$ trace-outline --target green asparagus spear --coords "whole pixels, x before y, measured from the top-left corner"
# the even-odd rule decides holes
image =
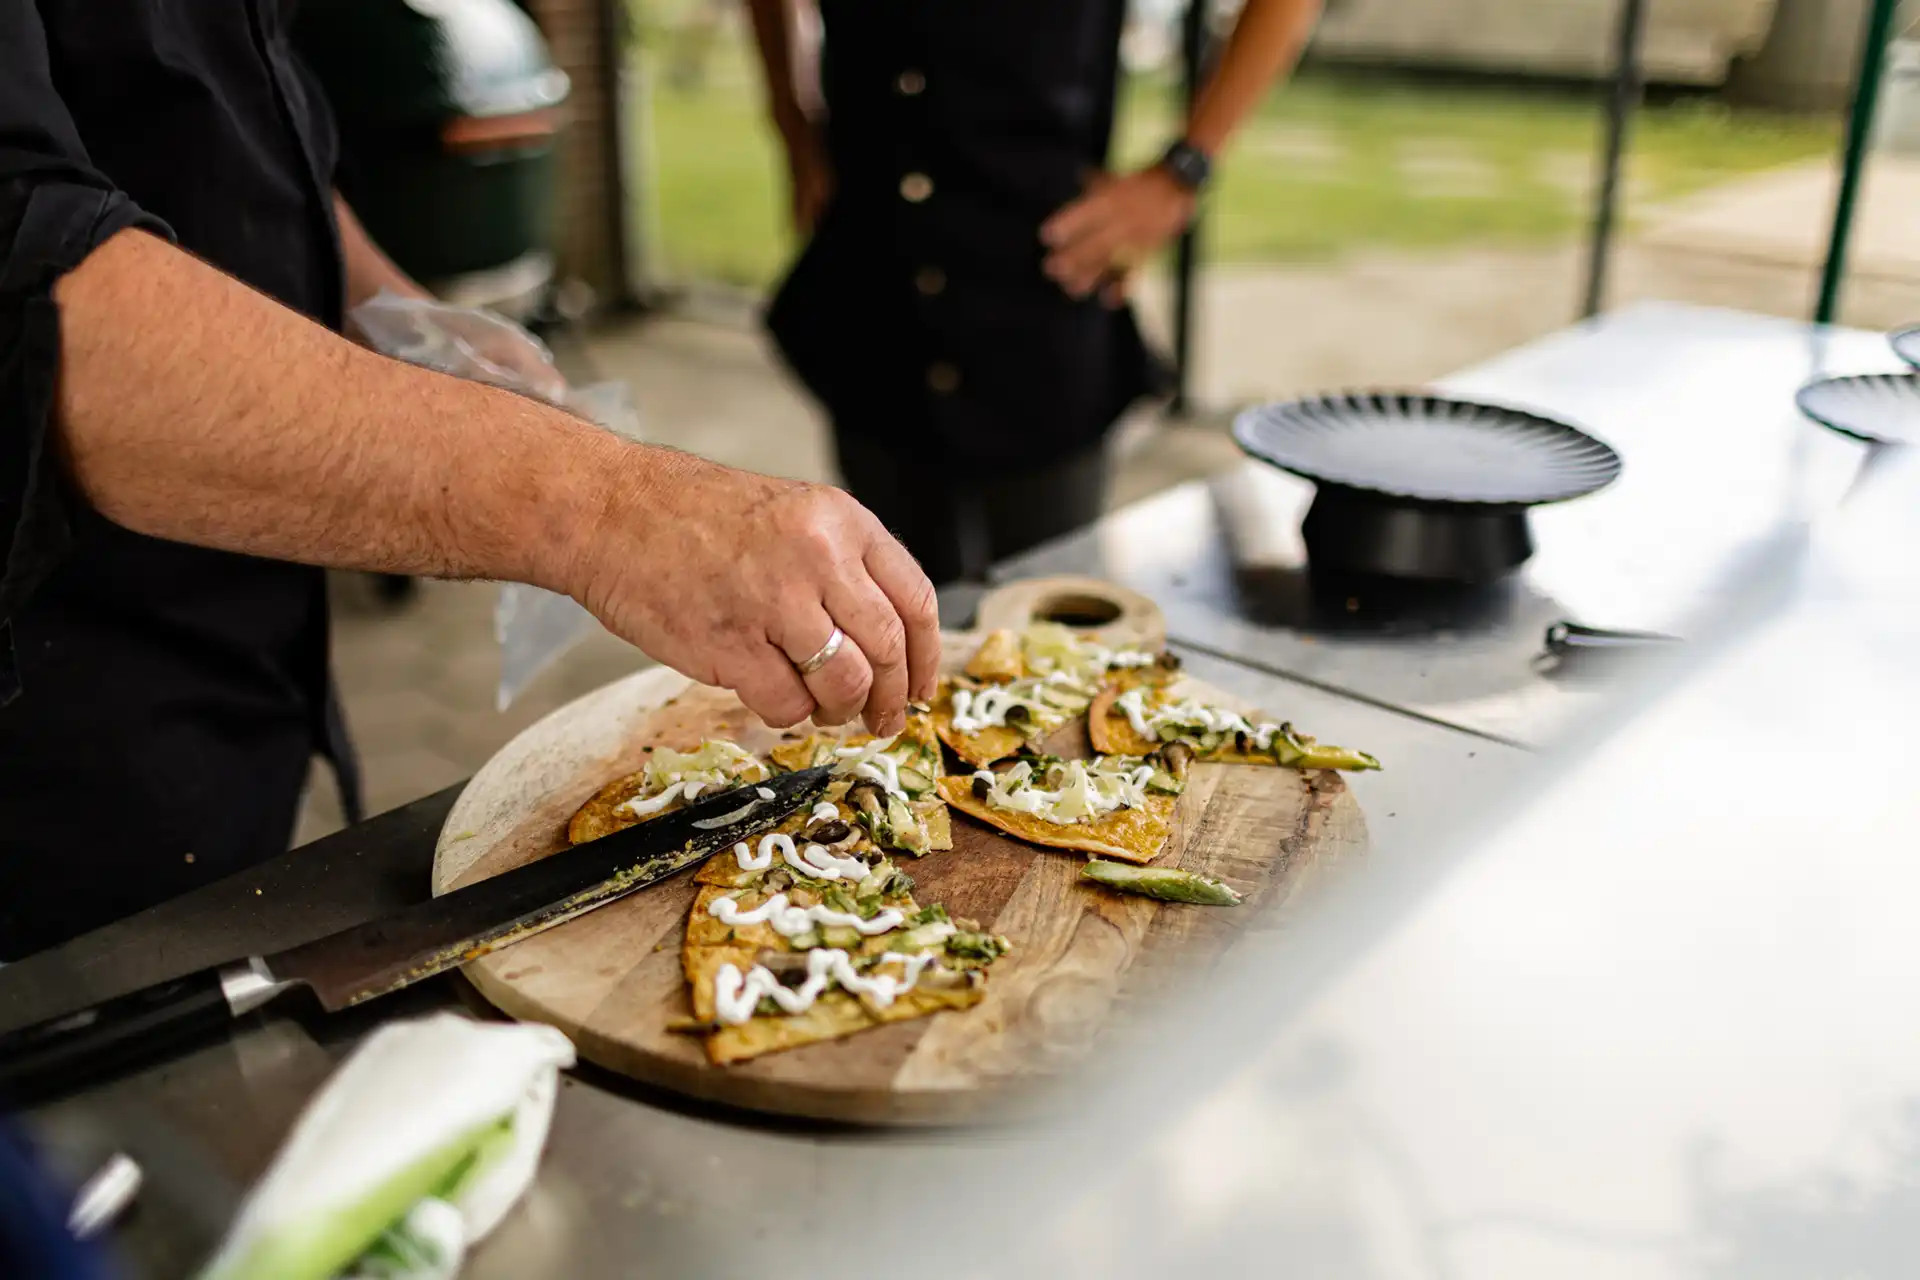
[[[1282,726],[1274,741],[1274,751],[1281,766],[1301,769],[1326,769],[1351,771],[1378,770],[1382,767],[1378,759],[1362,751],[1319,743],[1310,738],[1296,734],[1290,724]]]
[[[1082,869],[1079,877],[1118,891],[1138,894],[1166,901],[1198,905],[1235,906],[1242,902],[1241,894],[1222,882],[1201,874],[1175,868],[1140,866],[1093,858]]]

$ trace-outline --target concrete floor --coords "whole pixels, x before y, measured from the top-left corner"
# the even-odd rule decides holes
[[[1121,462],[1110,499],[1116,506],[1231,464],[1239,457],[1223,428],[1233,406],[1314,389],[1422,383],[1570,323],[1585,263],[1579,246],[1538,250],[1482,250],[1428,258],[1378,257],[1319,268],[1215,271],[1203,281],[1195,391],[1213,414],[1199,425],[1171,426],[1148,414],[1125,425],[1118,440]],[[466,777],[518,731],[553,708],[645,663],[643,656],[603,633],[594,634],[547,672],[505,713],[493,709],[499,663],[490,620],[497,588],[489,584],[426,583],[417,599],[397,610],[378,603],[361,580],[337,581],[336,659],[351,724],[360,744],[372,811],[391,807]],[[587,338],[588,359],[600,376],[628,383],[649,437],[732,464],[795,477],[833,479],[824,426],[786,381],[753,328],[667,318],[606,328]],[[1773,183],[1760,193],[1774,208],[1799,209],[1790,233],[1768,238],[1755,228],[1754,201],[1694,204],[1654,224],[1617,254],[1611,301],[1667,298],[1793,316],[1808,315],[1816,283],[1816,238],[1803,233],[1810,201]],[[1868,243],[1863,274],[1850,288],[1845,319],[1879,329],[1920,318],[1920,271],[1900,270],[1899,254]],[[1892,217],[1883,209],[1869,219],[1874,240],[1920,244],[1920,199]],[[329,785],[312,787],[297,837],[303,842],[338,826],[340,816]],[[1140,302],[1149,330],[1169,311],[1163,282],[1146,281]],[[1800,176],[1802,186],[1824,180],[1816,170]],[[1791,247],[1753,251],[1760,242]]]

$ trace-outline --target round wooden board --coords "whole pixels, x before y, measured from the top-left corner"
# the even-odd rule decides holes
[[[916,881],[916,899],[980,921],[1014,941],[1015,951],[994,965],[982,1004],[720,1069],[709,1065],[699,1040],[666,1030],[669,1020],[688,1012],[680,946],[696,885],[684,874],[466,965],[464,972],[482,994],[509,1016],[552,1024],[571,1035],[583,1057],[613,1071],[695,1097],[759,1111],[868,1124],[945,1123],[979,1119],[1032,1094],[1020,1087],[1083,1062],[1121,1005],[1172,970],[1211,964],[1332,860],[1365,846],[1365,821],[1339,774],[1205,764],[1194,769],[1163,864],[1206,871],[1248,894],[1238,909],[1186,907],[1106,892],[1077,881],[1082,856],[1028,845],[955,814],[953,850],[901,862]],[[568,817],[606,781],[639,768],[650,745],[687,749],[705,737],[727,737],[758,753],[782,739],[731,696],[657,667],[623,679],[558,710],[520,735],[474,776],[449,814],[436,851],[433,892],[443,893],[559,850]],[[1047,578],[1000,589],[981,603],[982,629],[1061,611],[1079,622],[1112,611],[1112,621],[1093,629],[1108,642],[1164,642],[1160,611],[1142,597],[1093,580]],[[947,659],[956,669],[971,654],[977,636],[948,635]],[[1190,679],[1193,691],[1231,706],[1238,701]]]

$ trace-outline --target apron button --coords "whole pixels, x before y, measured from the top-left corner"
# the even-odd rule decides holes
[[[897,89],[902,96],[911,97],[917,96],[925,90],[926,82],[924,74],[917,70],[909,69],[901,73],[897,81]]]
[[[951,364],[944,362],[938,362],[929,367],[927,375],[928,386],[934,392],[940,394],[949,394],[956,390],[960,381],[959,371]]]
[[[934,189],[932,180],[925,173],[908,173],[900,182],[900,193],[903,199],[914,204],[922,203],[932,195]]]
[[[915,288],[922,296],[931,297],[939,295],[944,291],[946,280],[944,272],[938,267],[928,266],[920,269],[916,274],[914,280]]]

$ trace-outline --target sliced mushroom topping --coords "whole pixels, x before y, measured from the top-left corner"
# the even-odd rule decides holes
[[[1179,670],[1183,664],[1179,655],[1169,650],[1163,650],[1156,656],[1156,665],[1165,670]]]
[[[813,824],[806,829],[805,839],[816,844],[831,846],[836,846],[844,842],[854,834],[852,827],[846,821],[835,819]]]
[[[756,964],[767,969],[786,987],[795,987],[803,983],[808,976],[809,962],[806,952],[791,952],[762,949],[756,957]]]
[[[874,817],[883,817],[885,812],[885,794],[880,785],[869,780],[861,780],[850,787],[846,795],[847,802],[851,804],[859,811]]]
[[[947,968],[937,964],[928,966],[922,971],[917,985],[932,990],[951,990],[972,986],[975,972]]]
[[[1193,758],[1193,750],[1187,743],[1176,742],[1166,745],[1156,753],[1163,762],[1167,772],[1177,780],[1184,780]]]

